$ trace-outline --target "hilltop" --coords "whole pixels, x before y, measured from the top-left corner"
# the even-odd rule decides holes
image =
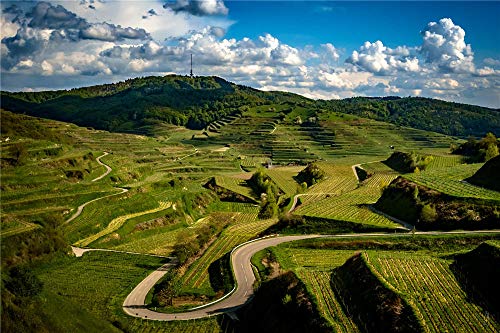
[[[4,109],[19,113],[74,123],[78,125],[118,132],[130,132],[146,134],[154,134],[155,126],[162,123],[184,126],[191,129],[203,129],[212,123],[225,117],[238,115],[252,107],[264,105],[274,108],[278,105],[305,106],[310,110],[308,117],[323,120],[332,112],[339,112],[391,123],[401,126],[411,127],[456,136],[482,136],[488,132],[500,134],[500,110],[425,98],[412,98],[386,97],[368,98],[360,97],[341,100],[312,100],[299,95],[283,92],[266,92],[229,82],[219,77],[194,77],[169,75],[162,77],[153,76],[131,79],[121,82],[67,90],[35,92],[1,92],[1,104]]]
[[[500,176],[497,171],[500,169],[500,156],[496,156],[487,162],[471,177],[466,180],[472,184],[498,191],[500,191]]]

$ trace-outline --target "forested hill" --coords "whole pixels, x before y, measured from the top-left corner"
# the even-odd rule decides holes
[[[500,109],[493,109],[472,105],[462,104],[427,98],[413,97],[402,98],[396,97],[356,97],[342,100],[333,100],[324,102],[330,110],[352,114],[362,117],[393,123],[399,125],[437,132],[449,135],[466,137],[471,136],[481,137],[490,132],[500,135]]]
[[[206,127],[209,123],[229,115],[237,115],[256,105],[268,105],[286,104],[306,107],[312,110],[320,119],[330,111],[337,111],[411,127],[464,137],[472,135],[480,137],[490,131],[500,136],[500,111],[476,106],[446,102],[434,99],[385,97],[379,98],[353,98],[342,100],[316,101],[294,94],[282,92],[264,92],[251,88],[234,84],[217,77],[192,77],[171,75],[162,77],[149,77],[130,79],[123,82],[67,90],[36,92],[1,93],[1,105],[4,109],[19,113],[70,122],[83,126],[114,131],[147,133],[148,129],[160,122],[200,129]]]
[[[164,122],[196,129],[204,128],[211,122],[230,114],[238,114],[255,105],[278,103],[285,101],[308,100],[300,96],[287,93],[269,93],[231,83],[217,77],[193,77],[170,75],[162,77],[149,77],[130,79],[123,82],[67,90],[36,92],[1,93],[1,105],[5,110],[74,123],[78,125],[120,132],[126,131],[138,132],[158,122]]]

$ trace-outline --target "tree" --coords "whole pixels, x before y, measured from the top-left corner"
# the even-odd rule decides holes
[[[493,158],[499,155],[499,151],[498,147],[495,143],[493,144],[489,144],[485,152],[485,161],[488,161]]]
[[[429,204],[425,204],[422,208],[421,212],[421,216],[420,220],[425,223],[431,223],[436,221],[438,216],[438,215],[434,206]]]

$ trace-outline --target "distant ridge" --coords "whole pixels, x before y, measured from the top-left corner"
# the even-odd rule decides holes
[[[194,77],[174,75],[169,75],[164,77],[154,76],[130,79],[122,82],[66,90],[35,92],[0,92],[2,108],[19,113],[74,123],[78,125],[120,132],[134,132],[148,134],[148,128],[162,122],[194,129],[203,129],[210,123],[229,115],[241,114],[251,106],[289,103],[313,109],[318,113],[336,111],[392,123],[397,125],[411,127],[456,136],[484,136],[488,131],[500,136],[500,110],[419,97],[358,97],[341,100],[312,100],[296,94],[276,91],[266,92],[229,82],[219,77]]]

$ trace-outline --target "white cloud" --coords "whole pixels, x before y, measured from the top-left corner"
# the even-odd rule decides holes
[[[232,22],[224,16],[210,15],[194,16],[186,10],[174,11],[170,8],[162,8],[162,2],[128,2],[88,0],[81,5],[77,2],[58,2],[52,5],[39,5],[35,21],[13,8],[11,14],[5,13],[1,19],[3,39],[1,46],[2,82],[22,88],[31,86],[36,90],[47,85],[48,80],[56,87],[77,86],[114,81],[136,75],[162,75],[166,73],[189,74],[189,55],[194,54],[194,75],[218,75],[234,82],[267,90],[286,90],[314,98],[341,98],[359,95],[371,96],[382,95],[416,95],[466,101],[480,100],[498,106],[500,93],[500,59],[485,58],[480,68],[475,66],[471,45],[465,44],[465,31],[448,19],[429,23],[422,34],[423,42],[418,46],[397,46],[390,48],[381,41],[366,42],[350,54],[345,63],[341,61],[346,51],[331,43],[298,47],[285,43],[272,34],[266,34],[253,38],[226,38],[226,32]],[[217,1],[211,1],[203,10],[207,13],[215,10]],[[24,19],[13,22],[11,15],[21,15]],[[31,12],[32,4],[24,7],[24,13]],[[14,77],[19,82],[7,82]]]
[[[325,60],[332,60],[335,62],[337,62],[338,61],[340,57],[340,53],[339,51],[334,45],[330,43],[325,43],[327,44],[321,44],[322,49],[325,51]]]
[[[397,71],[414,72],[419,71],[419,60],[415,57],[410,57],[410,51],[405,47],[400,47],[393,49],[384,46],[380,40],[373,43],[367,41],[359,49],[359,51],[353,51],[350,57],[346,61],[346,62],[354,65],[363,70],[373,73],[385,75],[392,74]]]
[[[423,37],[423,42],[421,46],[421,53],[425,56],[427,63],[434,64],[441,70],[445,72],[468,73],[474,72],[475,68],[473,61],[473,53],[470,44],[465,44],[465,31],[459,26],[454,24],[450,18],[444,18],[436,22],[430,22],[425,29],[421,33]]]
[[[228,15],[228,10],[223,1],[224,0],[205,0],[201,1],[197,0],[177,0],[174,2],[167,2],[164,6],[164,8],[168,8],[172,10],[177,13],[180,12],[186,12],[192,15],[200,16],[211,15]]]

